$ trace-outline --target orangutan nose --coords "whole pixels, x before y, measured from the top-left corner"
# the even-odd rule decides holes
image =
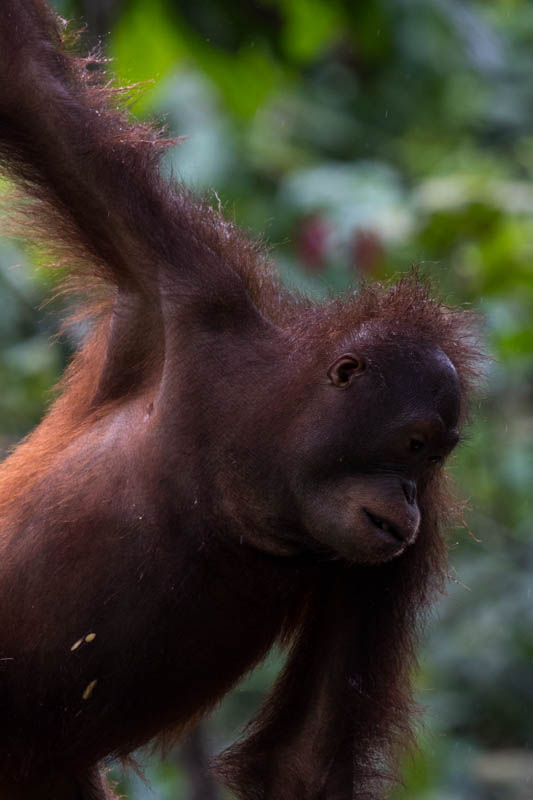
[[[417,489],[415,481],[402,480],[402,488],[406,499],[409,505],[413,505],[416,500]]]

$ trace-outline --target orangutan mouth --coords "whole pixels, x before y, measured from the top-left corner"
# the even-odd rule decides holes
[[[372,513],[365,508],[363,510],[374,526],[387,533],[404,545],[406,542],[406,537],[404,537],[399,529],[380,517]]]

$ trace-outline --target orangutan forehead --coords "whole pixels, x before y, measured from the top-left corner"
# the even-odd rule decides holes
[[[455,373],[456,369],[452,358],[445,351],[439,342],[417,329],[413,324],[412,328],[404,322],[384,321],[379,319],[362,322],[344,341],[342,346],[347,349],[354,348],[367,357],[401,359],[404,363],[408,361],[427,364],[432,363],[442,369]]]

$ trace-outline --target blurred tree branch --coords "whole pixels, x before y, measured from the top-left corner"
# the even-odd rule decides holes
[[[191,733],[180,748],[178,758],[185,770],[191,785],[190,800],[221,800],[221,796],[209,770],[209,752],[207,741],[205,724],[200,723]]]

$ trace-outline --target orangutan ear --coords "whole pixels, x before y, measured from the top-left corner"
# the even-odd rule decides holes
[[[344,354],[335,360],[329,368],[327,374],[331,384],[339,388],[347,388],[351,383],[354,378],[362,374],[365,369],[365,362],[362,357],[351,354]]]

